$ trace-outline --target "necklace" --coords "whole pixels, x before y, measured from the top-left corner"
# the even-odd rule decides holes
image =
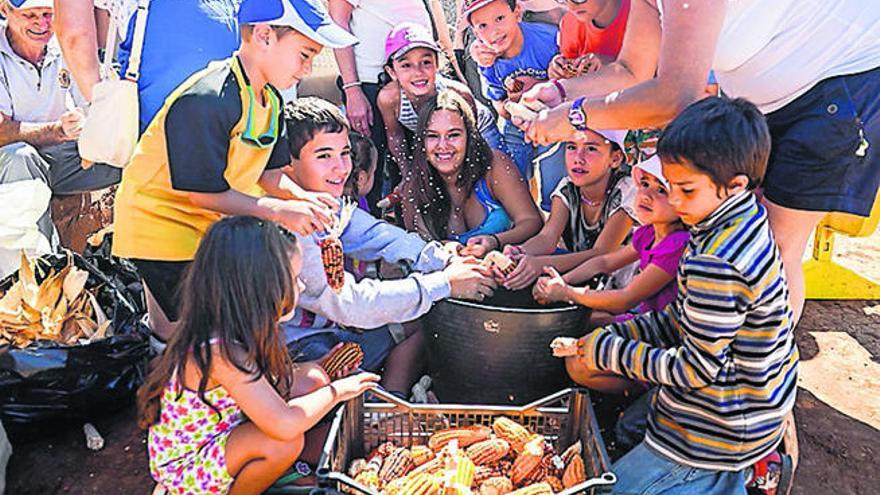
[[[589,207],[597,207],[601,205],[602,204],[602,200],[595,201],[586,196],[583,192],[584,191],[580,191],[580,194],[581,202]]]

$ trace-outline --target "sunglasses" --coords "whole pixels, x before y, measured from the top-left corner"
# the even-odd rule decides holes
[[[242,141],[251,146],[263,149],[274,146],[278,139],[279,133],[277,118],[271,119],[270,127],[264,134],[255,135],[254,123],[255,105],[257,104],[255,95],[252,87],[248,84],[247,89],[249,100],[248,115],[245,128],[240,137]],[[272,91],[267,91],[271,110],[271,115],[278,115],[280,104],[279,97]]]
[[[561,5],[565,5],[569,2],[580,5],[587,3],[590,0],[556,0],[556,3]]]

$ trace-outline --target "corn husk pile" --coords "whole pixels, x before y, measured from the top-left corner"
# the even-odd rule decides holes
[[[15,347],[26,347],[38,340],[52,341],[65,345],[85,344],[106,337],[110,328],[110,321],[100,307],[93,293],[85,288],[89,273],[74,266],[72,257],[68,256],[66,265],[59,270],[50,267],[48,273],[41,271],[38,265],[23,253],[18,279],[6,292],[0,292],[0,346],[10,344]],[[39,271],[41,282],[37,282]]]

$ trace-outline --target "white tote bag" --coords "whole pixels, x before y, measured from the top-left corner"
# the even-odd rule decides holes
[[[120,79],[111,66],[115,52],[118,27],[112,20],[108,34],[102,69],[104,79],[94,86],[92,99],[81,134],[78,140],[78,149],[82,159],[97,163],[103,163],[121,168],[127,165],[133,153],[139,137],[139,104],[137,84],[149,4],[149,0],[138,0],[129,64],[124,78]]]

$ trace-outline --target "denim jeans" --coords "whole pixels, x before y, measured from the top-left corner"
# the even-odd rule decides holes
[[[612,468],[618,479],[612,493],[621,495],[746,495],[746,470],[736,472],[707,470],[685,466],[664,457],[648,448],[643,442],[615,463]]]

